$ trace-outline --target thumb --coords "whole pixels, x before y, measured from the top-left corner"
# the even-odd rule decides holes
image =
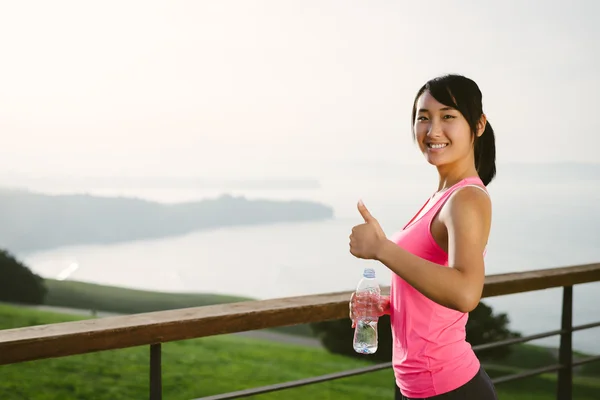
[[[359,200],[358,205],[358,210],[363,218],[365,222],[369,223],[370,222],[376,222],[376,220],[371,214],[366,207],[362,200]]]

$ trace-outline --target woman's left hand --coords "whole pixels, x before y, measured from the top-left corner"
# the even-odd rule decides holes
[[[358,258],[367,259],[376,259],[380,248],[388,240],[378,221],[371,215],[362,201],[359,201],[358,205],[358,209],[365,222],[365,223],[353,227],[350,237],[350,253]]]

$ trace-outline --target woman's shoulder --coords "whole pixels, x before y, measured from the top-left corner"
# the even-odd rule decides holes
[[[455,189],[448,199],[440,213],[440,219],[444,222],[459,219],[469,224],[474,219],[478,219],[490,217],[492,205],[490,195],[483,184],[475,181],[473,183],[469,182]]]

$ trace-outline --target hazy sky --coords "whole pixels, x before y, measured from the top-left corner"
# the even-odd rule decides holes
[[[481,1],[273,0],[147,1],[22,1],[3,0],[0,9],[0,171],[29,174],[112,175],[318,175],[319,171],[360,162],[386,161],[421,162],[421,158],[410,137],[410,109],[415,92],[429,77],[448,72],[463,73],[477,81],[484,95],[484,108],[497,133],[498,158],[502,162],[599,161],[600,29],[597,24],[600,8],[599,1]]]

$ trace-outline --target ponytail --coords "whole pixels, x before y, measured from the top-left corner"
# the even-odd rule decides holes
[[[495,159],[496,157],[494,132],[492,127],[489,122],[487,122],[483,133],[480,137],[475,136],[474,143],[474,150],[475,166],[479,176],[485,186],[486,186],[492,181],[496,174],[496,170]]]

